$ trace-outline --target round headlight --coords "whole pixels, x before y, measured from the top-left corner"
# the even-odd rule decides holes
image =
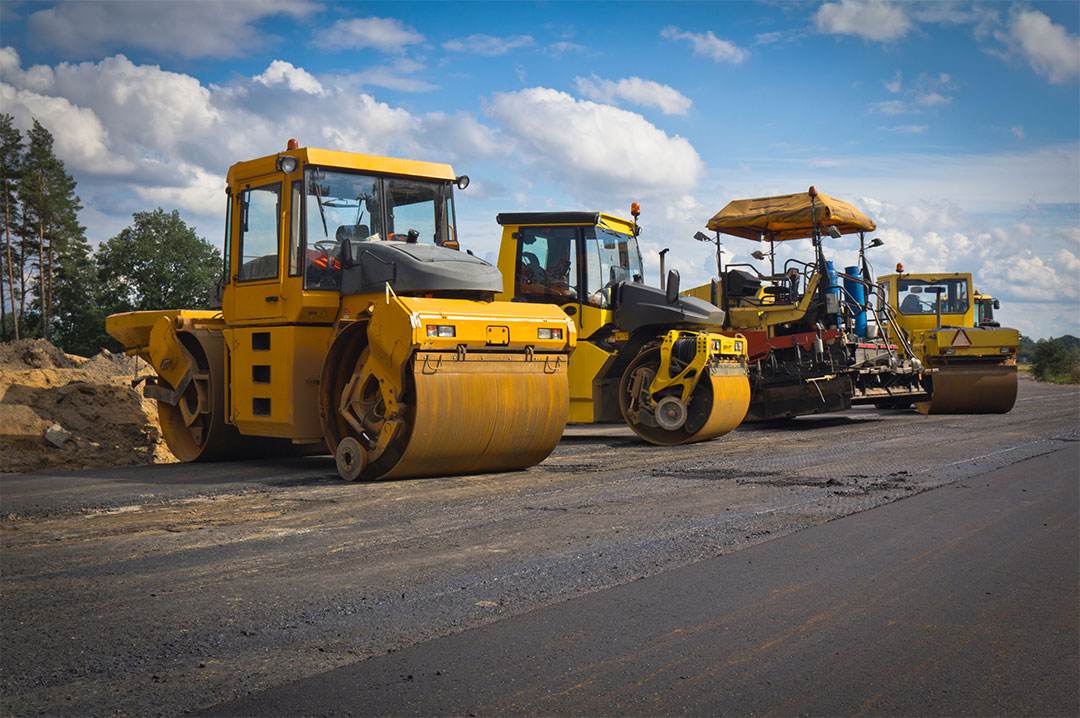
[[[278,167],[280,171],[286,174],[291,174],[296,170],[298,163],[297,158],[290,156],[282,156],[278,158]]]
[[[467,175],[463,175],[456,178],[456,185],[459,190],[465,190],[469,186],[470,180]]]

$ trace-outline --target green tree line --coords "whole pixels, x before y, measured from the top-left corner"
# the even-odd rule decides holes
[[[1041,339],[1033,343],[1031,350],[1032,375],[1037,380],[1046,382],[1076,384],[1080,383],[1080,339],[1071,335],[1065,335],[1059,338]]]
[[[119,346],[104,331],[104,320],[109,314],[142,309],[205,308],[210,305],[222,265],[219,251],[185,224],[177,211],[167,212],[163,208],[133,214],[133,223],[93,251],[77,218],[82,203],[76,193],[76,182],[53,152],[54,136],[35,119],[24,137],[9,114],[0,114],[0,191],[3,197],[0,255],[0,341],[27,338],[45,338],[70,353],[89,356],[105,348],[115,349]]]

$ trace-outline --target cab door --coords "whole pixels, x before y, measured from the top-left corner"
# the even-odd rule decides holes
[[[232,266],[232,279],[224,300],[225,315],[233,322],[278,320],[284,316],[282,231],[285,226],[285,205],[280,178],[271,182],[271,176],[243,183],[233,195],[231,239]]]

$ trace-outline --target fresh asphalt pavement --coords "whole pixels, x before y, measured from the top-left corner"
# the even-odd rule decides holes
[[[955,416],[861,409],[765,425],[746,425],[714,441],[674,447],[650,447],[621,427],[573,427],[548,459],[527,471],[395,481],[342,482],[327,457],[0,475],[0,716],[178,715],[239,700],[222,711],[298,713],[557,713],[860,712],[920,712],[902,693],[908,685],[929,712],[960,712],[965,694],[973,712],[1076,713],[1076,535],[1074,498],[1050,495],[1079,473],[1080,390],[1021,380],[1016,405],[1008,414]],[[263,693],[305,679],[315,681],[304,695]],[[1037,514],[1026,531],[1004,520],[1026,507]],[[977,497],[1024,481],[1015,497]],[[923,690],[939,677],[945,693]],[[1033,541],[1066,539],[1056,548]]]
[[[747,548],[366,660],[204,710],[206,715],[999,715],[1080,716],[1078,605],[1080,451],[1073,443],[1000,469]]]

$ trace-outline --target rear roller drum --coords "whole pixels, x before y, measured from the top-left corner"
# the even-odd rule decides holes
[[[640,437],[655,445],[675,445],[707,440],[727,433],[740,424],[745,416],[749,405],[749,385],[744,366],[736,362],[720,363],[707,369],[708,373],[701,377],[685,404],[681,399],[681,385],[671,386],[658,400],[649,395],[649,388],[660,366],[660,349],[653,348],[642,351],[631,363],[624,373],[619,388],[620,409],[627,424]]]

